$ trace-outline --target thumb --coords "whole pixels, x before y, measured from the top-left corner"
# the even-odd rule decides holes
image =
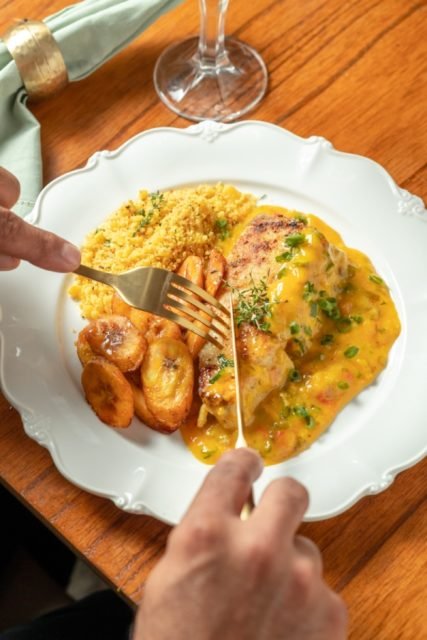
[[[9,264],[16,266],[20,258],[37,266],[48,270],[60,272],[68,272],[74,270],[80,263],[80,252],[77,247],[58,236],[50,232],[39,229],[26,222],[9,210],[0,208],[0,255],[14,260],[9,260]],[[7,264],[8,260],[2,259],[0,263],[0,269],[2,264]]]

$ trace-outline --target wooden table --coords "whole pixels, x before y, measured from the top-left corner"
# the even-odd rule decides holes
[[[418,0],[232,0],[229,11],[227,31],[258,48],[271,71],[269,93],[251,117],[277,123],[301,136],[321,135],[332,141],[338,149],[371,157],[383,165],[401,186],[427,199],[427,130],[426,3]],[[322,522],[303,525],[302,532],[313,539],[323,552],[327,581],[344,596],[350,611],[350,635],[351,639],[418,640],[427,637],[426,609],[425,498],[426,461],[400,474],[387,492],[364,499],[341,516]],[[145,579],[163,551],[169,528],[148,517],[126,515],[108,501],[83,492],[63,479],[55,469],[47,452],[25,436],[18,415],[2,397],[0,401],[0,474],[4,485],[133,604],[139,602]],[[153,65],[161,51],[178,37],[197,32],[197,2],[188,0],[172,13],[167,14],[126,49],[89,78],[69,86],[55,98],[32,108],[41,123],[44,160],[44,178],[46,183],[66,171],[82,166],[93,152],[100,149],[114,149],[136,133],[155,126],[187,127],[188,123],[169,112],[157,99],[152,84]],[[15,17],[42,18],[69,4],[64,0],[36,3],[20,0],[11,3],[0,0],[2,30]]]

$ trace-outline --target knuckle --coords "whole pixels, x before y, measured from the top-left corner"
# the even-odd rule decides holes
[[[275,555],[272,547],[267,540],[258,538],[248,541],[244,547],[244,558],[243,558],[246,567],[251,567],[256,581],[267,577],[274,569],[276,564]]]
[[[291,510],[302,509],[305,511],[308,505],[309,498],[307,489],[300,483],[292,478],[288,477],[282,479],[278,479],[274,482],[281,483],[284,497],[290,509]]]
[[[204,518],[202,519],[197,518],[190,522],[178,526],[172,533],[170,537],[173,544],[179,547],[185,553],[191,554],[207,552],[218,549],[222,542],[223,538],[223,532],[217,520],[213,518]]]
[[[301,557],[294,562],[292,569],[292,589],[295,602],[298,606],[303,606],[310,600],[312,595],[318,588],[320,581],[318,573],[314,562],[309,558],[305,557]]]
[[[322,556],[320,550],[316,544],[310,539],[304,536],[298,535],[294,538],[294,543],[297,550],[304,555],[310,557],[318,568],[318,572],[321,573],[323,565]]]

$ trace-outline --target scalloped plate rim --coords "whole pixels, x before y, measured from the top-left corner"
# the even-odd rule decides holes
[[[295,140],[300,144],[319,144],[323,153],[332,153],[338,157],[345,156],[371,165],[385,181],[394,198],[402,198],[405,193],[416,201],[418,206],[423,206],[420,198],[400,188],[382,165],[372,159],[356,154],[339,151],[327,140],[319,136],[301,137],[274,124],[262,121],[251,120],[229,124],[225,124],[208,121],[192,125],[186,128],[166,127],[158,127],[140,132],[112,151],[98,151],[89,158],[86,165],[58,177],[46,186],[39,195],[29,218],[34,223],[42,218],[42,205],[45,195],[60,183],[72,176],[96,170],[99,161],[110,160],[125,152],[128,147],[147,136],[161,132],[185,135],[201,135],[210,128],[214,130],[215,138],[207,142],[214,145],[216,137],[233,129],[249,126],[262,126]],[[27,409],[8,389],[4,367],[4,345],[6,337],[0,327],[0,380],[6,397],[23,415],[24,428],[27,435],[49,451],[55,465],[64,477],[76,485],[95,494],[110,499],[120,508],[133,513],[143,513],[158,517],[167,523],[168,520],[143,504],[143,496],[138,496],[126,502],[122,495],[97,491],[80,484],[61,462],[54,439],[41,442],[35,437],[25,416]],[[412,466],[424,458],[426,454],[425,449],[406,460],[379,473],[380,477],[375,482],[362,487],[351,495],[346,502],[324,513],[305,517],[306,522],[333,517],[345,511],[365,496],[382,492],[390,486],[400,472]],[[427,219],[417,215],[417,219]]]

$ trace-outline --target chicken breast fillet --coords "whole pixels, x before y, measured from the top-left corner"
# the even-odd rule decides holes
[[[249,426],[259,405],[273,391],[284,387],[293,368],[289,346],[291,339],[290,324],[297,321],[306,328],[304,348],[309,348],[310,340],[316,333],[318,321],[313,314],[313,307],[306,297],[307,282],[311,293],[320,290],[320,296],[334,296],[347,271],[344,253],[328,243],[324,236],[312,227],[308,227],[304,221],[278,214],[260,214],[252,220],[237,241],[227,259],[226,285],[220,291],[219,298],[227,307],[230,288],[237,306],[238,339],[237,344],[241,389],[245,424]],[[199,394],[206,409],[224,426],[234,430],[236,424],[235,389],[231,345],[227,342],[221,352],[209,343],[204,346],[200,354]],[[259,298],[265,301],[266,318],[260,318]],[[284,253],[289,277],[281,277],[284,268],[281,257]],[[251,317],[250,310],[255,299],[258,299],[258,312]],[[299,339],[299,349],[303,343]]]

